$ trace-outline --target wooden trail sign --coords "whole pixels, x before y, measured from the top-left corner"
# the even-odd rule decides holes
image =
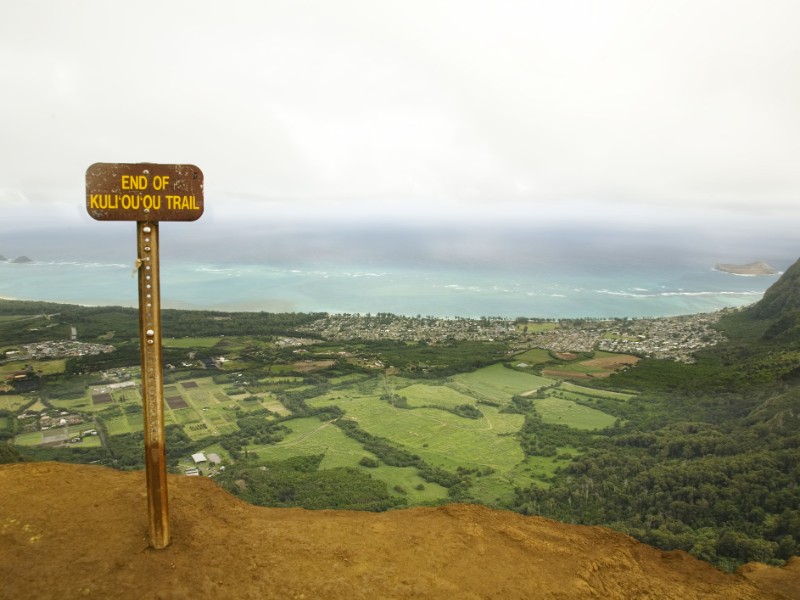
[[[136,265],[138,273],[142,392],[144,413],[144,441],[150,539],[153,548],[162,549],[170,544],[170,536],[166,471],[166,447],[164,417],[159,248],[159,221],[191,221],[201,217],[203,210],[203,173],[194,165],[125,164],[95,163],[88,168],[86,174],[86,203],[88,214],[98,220],[129,220],[137,222],[137,254]]]
[[[146,163],[126,164],[95,163],[88,168],[86,174],[86,203],[88,212],[95,220],[170,221],[193,221],[201,216],[204,208],[203,193],[203,173],[193,165],[170,165]]]

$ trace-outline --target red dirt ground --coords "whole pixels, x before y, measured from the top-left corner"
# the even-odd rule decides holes
[[[575,526],[471,505],[454,505],[377,513],[260,508],[248,505],[219,489],[211,479],[169,476],[171,545],[162,551],[148,548],[145,478],[143,472],[120,472],[99,467],[50,463],[0,465],[0,599],[67,599],[80,598],[151,599],[378,599],[405,598],[461,600],[492,599],[744,599],[783,600],[800,598],[800,557],[779,568],[750,564],[734,575],[726,575],[682,552],[662,552],[604,528]]]

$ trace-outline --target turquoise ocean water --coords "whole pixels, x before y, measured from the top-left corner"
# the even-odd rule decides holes
[[[242,264],[162,259],[162,304],[166,308],[266,311],[322,311],[336,313],[389,313],[443,317],[520,316],[551,318],[667,316],[705,312],[755,303],[779,275],[751,277],[733,275],[715,270],[712,265],[687,262],[680,265],[648,264],[581,265],[578,269],[561,265],[500,268],[496,266],[418,265],[336,264]],[[43,260],[25,264],[0,262],[0,297],[94,305],[137,306],[137,280],[132,274],[132,265],[114,261]]]

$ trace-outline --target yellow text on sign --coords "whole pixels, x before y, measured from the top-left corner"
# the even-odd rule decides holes
[[[120,185],[122,190],[146,190],[150,183],[146,175],[121,175]],[[169,184],[170,175],[157,175],[153,177],[152,185],[154,190],[164,190]]]
[[[162,195],[148,194],[116,194],[107,193],[103,194],[89,194],[89,208],[95,210],[137,210],[141,209],[158,210],[165,208],[169,210],[189,210],[200,211],[196,195],[164,195],[165,204],[162,200]]]

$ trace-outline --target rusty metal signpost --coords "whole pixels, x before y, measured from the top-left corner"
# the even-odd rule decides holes
[[[170,539],[166,471],[166,456],[164,423],[159,251],[159,221],[194,221],[203,214],[203,173],[194,165],[171,165],[146,163],[128,164],[94,163],[86,171],[86,206],[90,217],[102,221],[137,221],[137,252],[136,265],[138,272],[142,391],[144,410],[144,440],[150,539],[153,548],[162,549],[169,545]]]

